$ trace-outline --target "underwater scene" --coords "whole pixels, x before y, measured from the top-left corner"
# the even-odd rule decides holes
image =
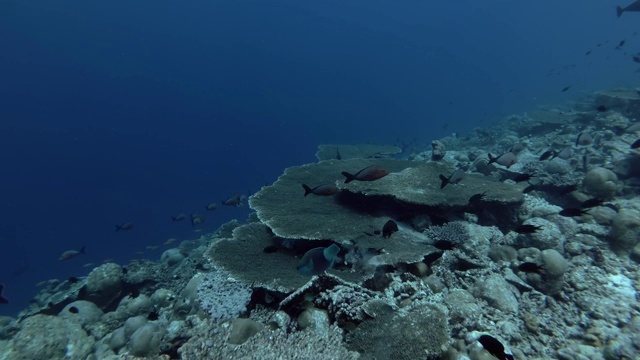
[[[4,0],[0,2],[0,194],[0,360],[234,359],[505,360],[535,359],[586,360],[640,359],[640,0],[582,0],[521,2],[462,0],[457,2],[357,0],[351,1],[233,0],[62,2]]]

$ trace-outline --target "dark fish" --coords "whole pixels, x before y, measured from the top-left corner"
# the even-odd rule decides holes
[[[604,112],[608,111],[608,108],[607,107],[603,105],[600,105],[596,107],[596,110],[599,112]]]
[[[263,250],[264,253],[273,253],[277,251],[278,249],[278,247],[274,245],[270,245],[266,247]]]
[[[77,277],[69,277],[68,279],[68,283],[69,282],[73,284],[77,283],[81,280]]]
[[[543,270],[542,266],[532,262],[524,262],[518,266],[518,270],[529,273],[541,273]]]
[[[564,87],[561,91],[562,92],[567,92],[571,87],[572,86],[568,86]]]
[[[172,221],[175,222],[183,221],[183,220],[187,219],[187,215],[183,213],[181,213],[179,214],[171,217]]]
[[[536,175],[532,175],[534,174],[520,173],[522,174],[517,174],[512,180],[518,183],[518,182],[529,181],[529,180]]]
[[[398,227],[397,223],[392,220],[388,220],[385,224],[382,229],[382,237],[385,238],[389,238],[391,235],[399,230]]]
[[[138,297],[139,295],[140,297],[140,291],[137,289],[132,289],[129,294],[128,296],[134,299]]]
[[[616,45],[616,49],[620,49],[623,45],[624,47],[625,41],[625,40],[621,40],[617,46]]]
[[[530,185],[525,188],[524,188],[522,192],[525,193],[529,193],[537,189],[536,188],[534,185],[530,184]]]
[[[523,224],[525,225],[521,225],[514,229],[514,231],[520,234],[530,234],[542,229],[542,227],[528,224]]]
[[[5,297],[3,295],[3,291],[5,286],[4,284],[0,284],[0,304],[8,304],[9,302],[9,300]]]
[[[302,188],[303,187],[305,191],[304,196],[306,196],[310,194],[312,194],[320,196],[330,196],[335,194],[338,192],[338,188],[334,184],[330,184],[320,185],[313,188],[312,188],[305,184],[302,184]]]
[[[158,312],[154,311],[152,311],[148,314],[147,319],[147,320],[152,321],[158,320],[159,316]]]
[[[464,177],[465,173],[462,169],[456,169],[448,178],[441,174],[439,175],[440,181],[441,179],[441,184],[440,189],[444,188],[447,184],[456,184],[460,182]]]
[[[236,195],[222,201],[222,204],[226,206],[233,206],[238,207],[242,205],[242,201],[243,197],[240,195]]]
[[[488,335],[481,335],[478,340],[483,347],[487,351],[498,359],[501,360],[514,360],[513,355],[505,353],[505,349],[502,343],[493,337]]]
[[[632,148],[630,149],[636,149],[640,148],[640,139],[637,140],[633,142],[635,143],[632,143],[630,147]]]
[[[205,208],[207,211],[212,211],[216,209],[217,209],[217,205],[215,202],[213,203],[208,204]]]
[[[440,250],[453,250],[456,246],[453,242],[446,240],[438,240],[432,245],[435,247]]]
[[[71,259],[82,254],[86,254],[85,247],[86,246],[82,246],[79,250],[68,250],[63,252],[59,257],[59,261],[63,261]]]
[[[540,156],[539,160],[542,161],[546,160],[550,158],[555,157],[555,151],[551,150],[547,150]]]
[[[590,208],[600,206],[604,203],[604,199],[598,198],[594,198],[583,201],[580,205],[580,207],[584,209],[586,208]]]
[[[488,164],[496,163],[500,165],[505,166],[507,169],[511,166],[516,163],[517,159],[515,154],[511,152],[507,152],[497,157],[495,157],[490,153],[488,153],[488,156],[489,160]]]
[[[79,309],[77,307],[73,306],[71,306],[68,310],[69,312],[73,314],[77,314],[79,313]]]
[[[387,169],[382,168],[375,165],[370,166],[365,168],[359,171],[355,174],[351,174],[345,171],[342,172],[342,175],[346,177],[345,184],[355,180],[360,181],[374,181],[384,177],[390,173]]]
[[[564,209],[558,213],[562,216],[569,217],[576,217],[588,214],[589,209],[584,210],[579,208],[566,208],[568,209]]]
[[[592,51],[590,50],[586,52],[585,55],[585,56],[590,55]]]
[[[339,147],[336,147],[336,159],[338,160],[342,160],[341,153],[340,155]]]
[[[202,224],[205,220],[205,218],[197,214],[191,214],[191,222],[192,226],[196,226]]]
[[[585,132],[581,132],[576,139],[576,146],[580,145],[585,146],[591,144],[593,139],[591,135],[590,134]]]
[[[134,226],[134,224],[130,222],[128,222],[121,225],[116,225],[116,232],[119,231],[126,231],[131,230]]]
[[[484,200],[485,194],[486,196],[486,191],[483,191],[485,192],[475,194],[470,197],[468,201],[469,204],[474,204]]]
[[[328,269],[332,267],[340,250],[340,246],[333,244],[326,248],[320,247],[309,250],[304,255],[297,265],[298,272],[304,275],[318,275],[323,273]]]
[[[633,61],[637,63],[640,63],[640,55],[634,55],[632,58]]]

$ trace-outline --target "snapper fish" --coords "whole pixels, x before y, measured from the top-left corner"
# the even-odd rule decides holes
[[[440,188],[442,189],[445,187],[449,184],[457,184],[463,179],[465,174],[464,170],[460,169],[456,169],[448,178],[441,174],[439,175],[440,181],[441,179],[441,184]]]
[[[69,250],[65,251],[60,255],[58,260],[60,261],[64,261],[69,260],[80,255],[86,254],[85,247],[86,246],[82,246],[80,249],[76,250]]]
[[[354,174],[351,174],[345,171],[341,173],[346,178],[344,184],[348,183],[355,180],[358,181],[374,181],[387,176],[390,172],[386,169],[375,165],[371,165],[361,170]]]
[[[237,195],[236,195],[226,199],[227,200],[222,200],[222,204],[226,206],[233,206],[238,207],[243,205],[244,196],[239,194]]]
[[[217,204],[214,202],[211,203],[206,206],[205,205],[205,210],[209,211],[213,211],[213,210],[217,209]]]
[[[127,231],[131,230],[134,226],[134,224],[130,222],[127,222],[120,225],[116,225],[116,232],[121,231]]]
[[[172,218],[172,222],[177,222],[182,221],[187,219],[187,215],[183,213],[181,213],[179,214],[170,218]]]
[[[619,17],[625,12],[640,12],[640,0],[637,0],[629,5],[623,8],[624,7],[618,6],[616,7],[616,11],[617,17]]]
[[[196,226],[201,224],[204,223],[205,219],[204,217],[197,214],[191,214],[191,222],[192,226]]]
[[[487,163],[490,164],[495,163],[504,166],[508,169],[511,166],[517,162],[517,158],[515,154],[512,152],[507,152],[497,157],[495,157],[490,153],[488,153],[489,162]]]
[[[318,275],[323,273],[327,270],[332,267],[340,250],[340,246],[333,244],[327,248],[322,247],[314,248],[306,252],[297,265],[297,271],[303,275]]]
[[[313,188],[305,184],[301,184],[305,192],[304,193],[305,197],[310,194],[321,196],[329,196],[334,195],[338,192],[338,188],[333,184],[326,184],[317,186]]]

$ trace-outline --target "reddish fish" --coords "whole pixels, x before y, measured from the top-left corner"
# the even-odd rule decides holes
[[[508,169],[511,166],[516,163],[517,159],[515,154],[511,152],[508,152],[496,157],[489,153],[488,156],[489,160],[488,164],[496,163],[500,165],[504,166]]]
[[[387,169],[373,165],[363,169],[359,171],[355,174],[351,174],[345,171],[341,174],[346,177],[345,184],[355,180],[360,181],[374,181],[386,176],[390,173]]]
[[[305,191],[304,196],[306,196],[310,194],[312,194],[320,196],[330,196],[335,194],[338,192],[338,188],[333,184],[328,184],[316,186],[317,187],[312,188],[305,184],[302,184],[302,188],[303,187]]]

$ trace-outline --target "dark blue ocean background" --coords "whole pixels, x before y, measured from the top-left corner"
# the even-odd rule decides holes
[[[486,0],[434,1],[301,1],[247,0],[133,1],[58,1],[0,0],[0,282],[7,284],[4,293],[13,302],[0,308],[1,315],[15,315],[37,293],[37,281],[88,274],[82,264],[112,259],[124,264],[142,250],[147,258],[158,259],[165,246],[149,252],[147,245],[161,245],[168,237],[182,240],[200,237],[187,222],[172,224],[170,215],[195,212],[206,215],[205,231],[212,231],[231,218],[246,219],[250,209],[227,207],[206,213],[204,205],[239,193],[246,194],[274,181],[286,167],[315,161],[316,146],[323,143],[395,143],[397,139],[422,145],[453,132],[465,133],[511,114],[522,114],[540,105],[561,104],[605,88],[637,85],[640,74],[630,55],[640,52],[640,13],[628,13],[616,19],[615,6],[628,4],[601,0],[529,1]],[[57,261],[61,252],[86,245],[87,255],[64,262]],[[130,221],[136,225],[130,232],[115,232],[115,224]],[[622,39],[627,43],[620,49],[614,49]]]

